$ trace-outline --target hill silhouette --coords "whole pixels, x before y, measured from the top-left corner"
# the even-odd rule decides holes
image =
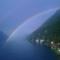
[[[6,40],[8,37],[4,32],[0,31],[0,47],[2,47],[6,41]]]
[[[60,10],[57,10],[55,14],[48,19],[50,20],[48,20],[39,28],[30,35],[29,35],[28,39],[31,43],[33,38],[34,41],[33,42],[38,38],[40,39],[44,39],[47,40],[47,39],[51,41],[54,40],[56,41],[54,42],[58,42],[59,41],[60,43]]]

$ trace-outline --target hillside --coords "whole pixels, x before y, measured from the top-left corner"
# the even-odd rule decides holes
[[[42,26],[35,31],[29,36],[28,37],[28,41],[35,44],[38,44],[36,43],[41,44],[41,43],[53,49],[54,51],[54,49],[59,51],[59,52],[56,52],[60,54],[60,14],[60,10],[56,11],[56,12],[53,16],[52,15],[50,19],[49,17],[49,20],[45,22]]]

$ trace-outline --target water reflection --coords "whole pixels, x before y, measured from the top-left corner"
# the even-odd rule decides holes
[[[15,40],[8,43],[7,46],[0,51],[0,60],[57,60],[57,57],[56,56],[48,47],[44,46],[34,45],[27,42],[29,41],[23,40],[18,39],[20,38],[15,38]],[[18,41],[15,41],[16,40]]]

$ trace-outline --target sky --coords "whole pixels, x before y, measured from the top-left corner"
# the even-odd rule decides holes
[[[60,0],[0,0],[0,30],[9,35],[10,33],[11,35],[11,31],[12,32],[21,24],[25,21],[29,19],[31,17],[37,14],[38,13],[39,13],[46,10],[58,7],[60,7]]]

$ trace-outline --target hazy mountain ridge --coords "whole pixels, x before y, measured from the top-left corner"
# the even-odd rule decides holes
[[[51,40],[55,39],[55,35],[56,36],[59,38],[56,38],[60,40],[60,10],[57,10],[55,14],[49,18],[48,17],[49,20],[45,22],[42,26],[32,33],[28,38],[28,40],[39,38],[42,39],[47,39]],[[53,39],[53,37],[54,37],[54,38]]]
[[[0,47],[2,47],[6,41],[6,40],[8,37],[4,32],[0,31]]]

